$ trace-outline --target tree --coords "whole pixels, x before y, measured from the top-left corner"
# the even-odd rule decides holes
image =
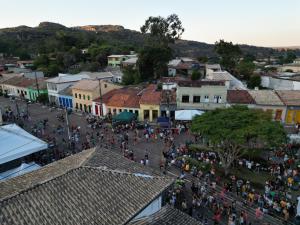
[[[256,87],[260,87],[261,85],[261,76],[257,75],[253,75],[253,77],[252,75],[247,83],[247,85],[249,88],[253,88],[252,89]]]
[[[249,80],[251,76],[252,76],[255,69],[255,64],[251,61],[249,61],[243,60],[238,63],[240,64],[238,64],[236,69],[239,75],[243,77],[244,80]]]
[[[209,60],[207,56],[200,56],[197,58],[200,63],[207,63]]]
[[[127,66],[127,67],[123,69],[123,74],[122,81],[124,85],[128,85],[140,83],[140,80],[139,75],[137,70],[133,69],[133,67],[131,66]]]
[[[160,17],[162,16],[154,17],[150,17],[146,20],[144,25],[141,28],[141,32],[144,34],[150,34],[150,37],[154,39],[155,43],[157,41],[161,44],[165,44],[174,43],[174,41],[180,38],[184,31],[184,29],[182,25],[182,23],[179,18],[176,14],[171,14],[166,18]]]
[[[223,109],[217,109],[203,114],[194,118],[193,120],[191,129],[193,133],[200,135],[207,140],[212,148],[212,150],[217,152],[222,164],[226,176],[229,174],[231,166],[234,160],[238,159],[242,154],[258,146],[258,144],[263,145],[263,147],[277,147],[285,143],[286,143],[286,134],[282,125],[278,122],[272,121],[270,114],[261,110],[252,109],[242,106],[232,106],[234,107]]]
[[[198,70],[194,70],[192,73],[191,78],[191,80],[195,80],[193,81],[198,80],[201,78],[201,74]]]
[[[224,68],[230,72],[233,72],[242,53],[238,45],[235,45],[231,42],[225,42],[224,40],[220,40],[220,41],[215,43],[215,52],[220,55],[221,59],[220,63]]]
[[[46,93],[42,93],[37,96],[37,101],[41,103],[46,104],[48,101],[48,94]]]

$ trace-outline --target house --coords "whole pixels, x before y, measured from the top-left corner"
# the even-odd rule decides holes
[[[32,101],[36,101],[38,96],[41,94],[49,95],[48,94],[47,84],[44,78],[40,78],[42,79],[37,79],[35,83],[34,84],[29,86],[28,88],[28,92],[29,100]]]
[[[173,119],[175,118],[175,112],[177,108],[176,95],[176,89],[168,89],[164,90],[164,88],[161,93],[160,111],[161,116],[165,117],[169,117]]]
[[[243,83],[231,74],[229,72],[225,71],[218,71],[214,72],[214,71],[206,74],[206,79],[208,80],[221,81],[225,81],[225,84],[228,89],[239,90],[245,90],[247,89]]]
[[[226,107],[227,92],[227,88],[224,81],[219,81],[204,80],[200,81],[182,81],[178,82],[177,93],[176,91],[177,101],[177,109],[191,109],[208,110],[212,110],[218,108]]]
[[[4,73],[2,74],[0,74],[0,93],[4,93],[5,85],[5,81],[6,81],[12,78],[18,77],[22,77],[24,75],[20,74],[13,74],[7,73],[9,74]]]
[[[284,73],[275,74],[271,75],[267,74],[261,76],[261,86],[269,89],[278,90],[300,90],[300,74],[292,73],[288,72],[284,72]]]
[[[77,82],[83,79],[87,79],[90,78],[89,76],[85,74],[76,75],[62,74],[57,75],[59,76],[46,80],[47,84],[48,94],[49,102],[53,104],[59,105],[59,101],[58,96],[59,98],[59,92],[63,90],[71,85],[73,85]]]
[[[160,110],[161,94],[161,90],[157,90],[157,86],[154,84],[150,84],[148,87],[143,90],[141,98],[139,104],[140,102],[140,107],[139,120],[142,121],[156,122],[156,118],[160,117]]]
[[[133,57],[131,58],[130,58],[122,62],[122,66],[123,68],[130,67],[134,68],[135,69],[137,64],[138,58],[139,57]]]
[[[285,123],[289,125],[294,124],[299,124],[300,122],[300,91],[290,90],[283,90],[279,91],[276,91],[277,94],[286,107],[286,110]]]
[[[227,93],[227,102],[228,106],[237,105],[244,105],[250,107],[248,108],[253,108],[255,104],[255,102],[253,98],[249,93],[247,90],[228,90]]]
[[[205,73],[206,75],[211,73],[214,72],[218,72],[222,71],[220,64],[206,64],[205,67],[206,69]]]
[[[59,105],[64,108],[71,109],[73,109],[74,108],[73,103],[72,87],[72,85],[70,85],[70,86],[59,92],[59,96],[58,97],[59,101]]]
[[[163,221],[168,221],[167,216],[173,213],[177,213],[173,209],[164,207],[166,196],[175,180],[165,176],[161,176],[159,171],[155,171],[132,161],[110,150],[102,149],[90,149],[55,162],[30,173],[0,183],[0,212],[2,224],[16,225],[23,224],[39,225],[41,220],[45,224],[56,224],[73,225],[92,224],[115,225],[135,224],[153,218],[157,220],[158,224],[163,224]],[[191,221],[192,225],[200,225],[195,220],[186,215],[178,221]],[[181,223],[174,222],[174,225],[180,225]],[[179,216],[185,214],[177,212]],[[160,215],[165,215],[160,219]]]
[[[127,87],[123,88],[117,89],[111,91],[107,93],[102,96],[102,109],[101,106],[100,98],[95,99],[93,102],[93,114],[97,116],[104,116],[108,114],[115,115],[120,113],[124,111],[129,111],[127,112],[135,113],[138,118],[140,107],[139,102],[141,97],[142,89],[137,87]]]
[[[300,72],[300,59],[298,58],[296,59],[295,59],[293,63],[287,64],[282,65],[279,69],[280,72],[285,72],[289,71],[293,72],[298,73]]]
[[[168,76],[173,76],[173,77],[177,75],[182,76],[188,76],[192,74],[194,70],[199,71],[200,71],[203,76],[204,74],[204,65],[201,64],[196,60],[189,58],[184,57],[180,57],[172,60],[168,63]]]
[[[255,102],[255,108],[261,109],[271,114],[273,120],[285,122],[286,111],[286,107],[276,93],[272,90],[249,90],[249,94],[251,95]]]
[[[108,59],[108,66],[113,67],[120,67],[122,64],[122,62],[128,59],[132,58],[136,58],[138,56],[134,54],[131,55],[111,55],[107,57]]]
[[[103,95],[112,90],[121,88],[121,86],[108,82],[104,80],[96,80],[84,79],[79,81],[75,84],[72,87],[73,105],[74,108],[85,112],[92,113],[92,101],[102,95]]]

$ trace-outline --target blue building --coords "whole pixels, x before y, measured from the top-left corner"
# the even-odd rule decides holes
[[[71,86],[70,86],[66,88],[60,92],[59,93],[58,100],[59,98],[59,104],[61,107],[68,108],[72,109],[73,107],[73,98],[72,93]]]

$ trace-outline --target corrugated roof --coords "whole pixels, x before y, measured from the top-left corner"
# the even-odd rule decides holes
[[[275,92],[271,90],[249,90],[249,94],[251,95],[254,100],[256,104],[261,105],[275,105],[279,106],[284,105],[283,103]]]
[[[65,74],[59,74],[59,76],[46,80],[46,82],[55,83],[60,83],[75,82],[83,79],[87,79],[90,78],[88,75],[84,74],[75,75]]]

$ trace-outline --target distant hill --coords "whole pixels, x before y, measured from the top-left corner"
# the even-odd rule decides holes
[[[118,45],[125,46],[137,50],[144,45],[145,36],[138,31],[130,30],[118,25],[92,25],[72,27],[67,27],[60,24],[48,22],[42,22],[36,27],[21,26],[17,27],[0,29],[0,53],[5,53],[17,55],[26,52],[33,55],[43,52],[51,52],[52,49],[56,49],[56,51],[61,51],[60,47],[56,43],[58,38],[65,39],[66,42],[74,45],[78,48],[86,48],[95,40],[117,46]],[[201,42],[184,40],[178,40],[173,46],[175,56],[186,56],[193,57],[204,56],[213,57],[217,55],[214,52],[214,45]],[[261,57],[266,57],[278,54],[278,51],[272,48],[268,48],[245,45],[240,46],[244,53],[249,53]]]

